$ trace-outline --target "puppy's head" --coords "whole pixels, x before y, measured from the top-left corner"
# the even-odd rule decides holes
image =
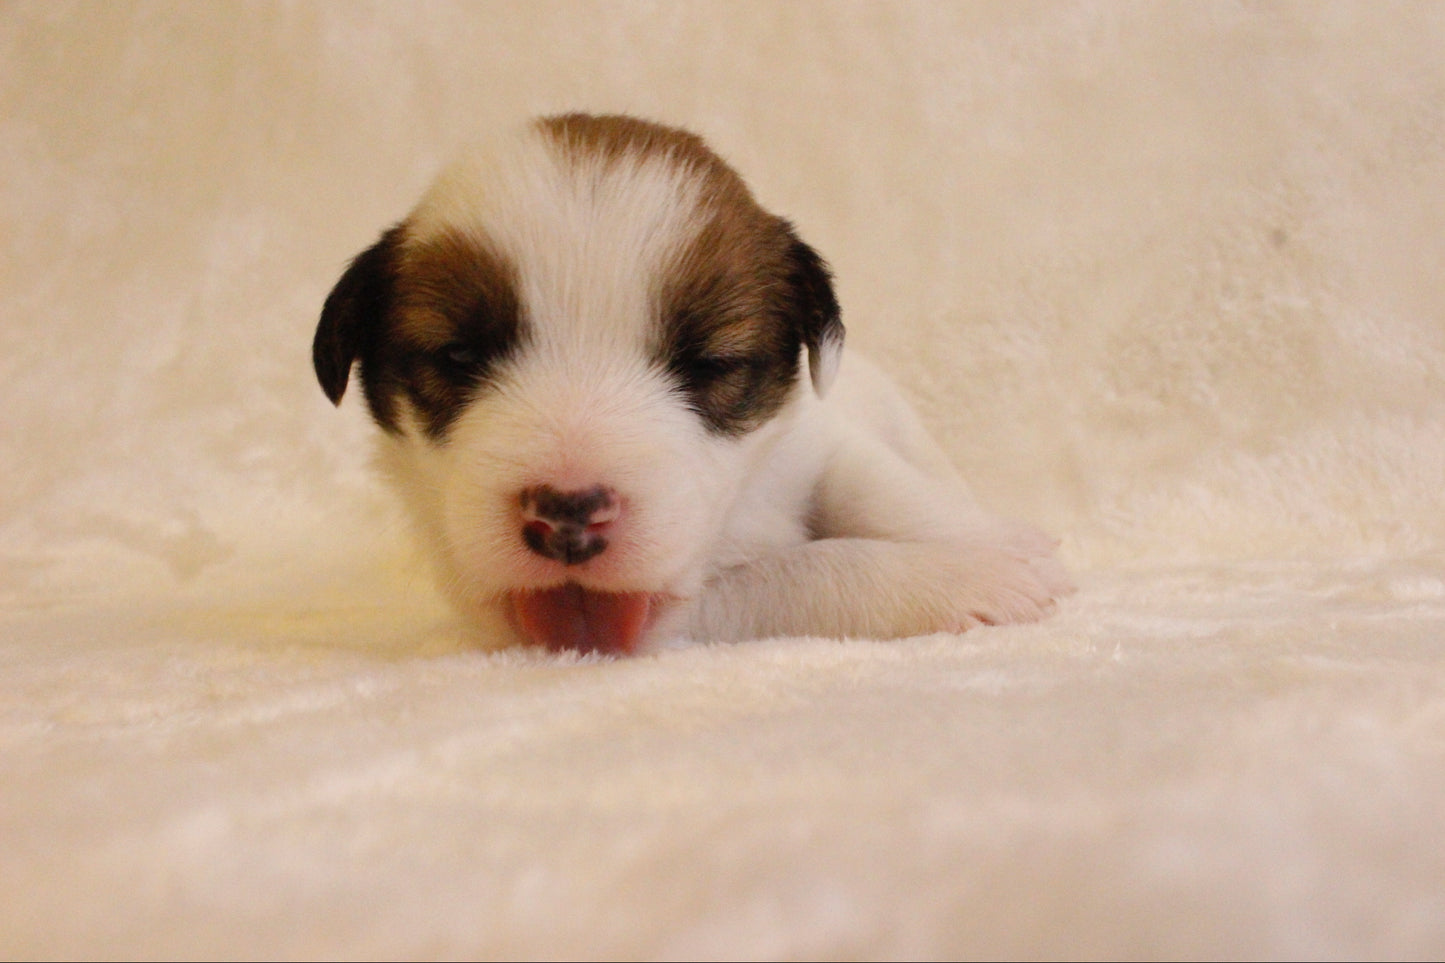
[[[544,119],[488,151],[477,151],[442,174],[411,215],[353,261],[326,301],[313,346],[316,374],[330,400],[340,403],[354,365],[383,440],[382,457],[438,559],[448,593],[491,639],[622,653],[675,629],[676,612],[710,572],[738,488],[805,390],[826,391],[844,335],[827,267],[783,220],[764,212],[735,173],[692,134],[629,118],[570,115]]]

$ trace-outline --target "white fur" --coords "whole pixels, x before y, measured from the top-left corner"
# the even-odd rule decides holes
[[[1023,526],[1001,522],[983,513],[896,391],[873,367],[851,356],[839,371],[840,343],[826,343],[777,416],[741,437],[711,433],[647,359],[656,339],[656,291],[694,227],[702,189],[693,172],[660,157],[636,159],[606,172],[565,161],[535,132],[496,152],[477,154],[444,175],[409,220],[409,237],[417,244],[444,230],[474,231],[518,267],[520,295],[535,336],[453,424],[443,445],[412,424],[383,440],[382,458],[437,558],[447,592],[493,645],[520,641],[507,615],[508,592],[576,581],[592,589],[650,592],[664,601],[644,640],[644,649],[683,639],[714,640],[781,634],[899,636],[1041,617],[1069,584],[1049,539]],[[605,553],[569,567],[529,551],[518,537],[516,492],[543,483],[566,491],[603,483],[621,494],[621,514]]]

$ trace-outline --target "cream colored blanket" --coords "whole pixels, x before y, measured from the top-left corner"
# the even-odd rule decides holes
[[[656,3],[638,2],[167,4],[12,2],[0,6],[0,958],[556,958],[1435,957],[1445,954],[1445,5],[1424,3]],[[1082,590],[1048,623],[892,642],[780,639],[616,661],[478,651],[458,635],[367,467],[368,425],[355,397],[333,412],[310,375],[309,341],[322,299],[348,259],[404,212],[443,159],[492,126],[559,109],[625,110],[698,129],[834,264],[851,344],[891,368],[989,505],[1058,532]]]

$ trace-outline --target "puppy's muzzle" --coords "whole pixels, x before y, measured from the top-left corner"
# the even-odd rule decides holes
[[[535,553],[570,566],[585,562],[603,552],[608,546],[607,533],[620,514],[619,499],[612,489],[600,485],[577,491],[560,491],[550,486],[544,485],[524,489],[520,496],[523,541]]]

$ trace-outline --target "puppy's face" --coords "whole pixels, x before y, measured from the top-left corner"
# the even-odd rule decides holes
[[[383,433],[382,457],[437,556],[446,590],[490,640],[623,653],[671,632],[685,602],[720,561],[720,537],[741,482],[767,450],[806,385],[799,368],[806,353],[816,390],[825,388],[841,346],[842,329],[826,266],[784,221],[761,210],[737,175],[691,134],[627,118],[570,115],[542,120],[496,151],[476,154],[443,174],[412,214],[353,262],[326,302],[313,345],[317,376],[330,399],[339,403],[355,361],[368,404]]]

